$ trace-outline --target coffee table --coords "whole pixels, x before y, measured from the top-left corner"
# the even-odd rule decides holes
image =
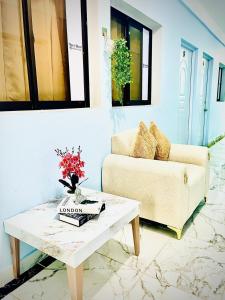
[[[20,274],[19,245],[20,240],[32,246],[66,264],[67,269],[68,283],[70,290],[72,300],[82,299],[83,289],[83,273],[82,263],[92,254],[106,242],[112,238],[127,223],[131,222],[134,242],[134,252],[137,257],[139,255],[140,247],[139,218],[139,202],[134,200],[88,189],[82,189],[82,193],[106,202],[106,210],[102,212],[99,216],[91,220],[80,227],[75,226],[59,221],[57,217],[56,207],[60,201],[52,201],[42,204],[8,219],[4,222],[5,230],[10,236],[10,240],[12,256],[14,277],[17,278]]]

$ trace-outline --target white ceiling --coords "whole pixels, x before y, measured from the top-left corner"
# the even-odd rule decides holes
[[[223,33],[225,33],[225,0],[196,0],[209,15],[220,28]]]
[[[225,0],[181,0],[209,29],[217,38],[225,44]]]

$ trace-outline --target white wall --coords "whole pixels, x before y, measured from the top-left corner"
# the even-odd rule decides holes
[[[209,141],[210,141],[217,136],[222,134],[225,133],[225,102],[217,102],[216,99],[217,92],[218,76],[219,64],[222,63],[224,64],[225,60],[225,53],[224,49],[219,49],[218,52],[217,60],[215,61],[215,65],[213,71],[213,85],[212,92],[213,96],[211,100],[210,112],[209,129],[208,135],[209,137]]]
[[[59,174],[57,166],[57,158],[54,152],[55,147],[75,146],[82,145],[84,158],[87,163],[86,169],[89,179],[86,183],[90,188],[101,189],[101,168],[104,157],[110,152],[110,139],[112,132],[134,127],[143,119],[148,125],[151,120],[156,121],[172,142],[177,142],[177,114],[179,87],[179,51],[182,38],[194,45],[198,50],[198,59],[205,52],[214,58],[213,75],[213,81],[211,93],[211,111],[209,137],[211,138],[225,130],[225,123],[224,119],[225,103],[216,103],[217,71],[219,62],[225,63],[225,49],[190,12],[177,0],[128,0],[123,3],[123,7],[139,17],[144,15],[143,22],[148,22],[148,18],[161,25],[159,42],[160,46],[154,45],[155,49],[160,49],[160,53],[155,51],[155,62],[152,76],[155,90],[154,94],[153,105],[149,106],[123,107],[111,108],[111,85],[109,57],[105,49],[105,42],[101,34],[102,26],[106,27],[110,33],[110,0],[88,0],[90,73],[91,109],[79,109],[43,111],[11,112],[0,112],[0,136],[1,140],[0,157],[0,285],[6,271],[11,264],[9,245],[7,237],[4,233],[3,220],[13,215],[56,196],[61,194],[62,190],[57,181]],[[28,255],[32,249],[23,244],[21,257]],[[194,101],[198,101],[199,67],[196,72],[197,76],[196,96]],[[199,130],[195,125],[195,131]],[[143,14],[138,14],[139,10]]]

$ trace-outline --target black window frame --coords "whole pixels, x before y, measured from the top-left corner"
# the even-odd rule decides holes
[[[121,105],[120,101],[114,100],[112,98],[112,105],[113,107],[120,106],[128,106],[147,105],[151,105],[151,97],[152,75],[152,30],[134,19],[121,12],[113,7],[111,7],[111,18],[114,17],[120,20],[121,24],[125,27],[125,38],[127,41],[127,45],[130,50],[129,26],[130,26],[134,27],[140,30],[145,29],[149,31],[149,58],[148,87],[148,100],[130,100],[130,84],[127,84],[124,89],[124,97],[123,102]],[[143,60],[142,62],[143,57],[141,55],[141,68],[140,72],[141,78],[141,84],[142,82],[142,76]],[[141,99],[142,97],[142,88],[141,90]],[[143,43],[142,42],[141,45],[141,49],[143,45]]]
[[[225,66],[220,65],[219,67],[218,78],[217,94],[217,102],[225,102],[225,101],[222,101],[221,98],[221,89],[223,80],[225,80],[224,75]]]
[[[34,35],[32,29],[32,21],[31,4],[31,0],[22,0],[22,14],[24,34],[25,48],[27,63],[28,82],[29,84],[30,99],[26,101],[0,101],[0,111],[13,111],[24,110],[57,109],[64,109],[77,108],[90,107],[89,82],[89,74],[88,51],[88,41],[87,18],[87,5],[86,0],[80,0],[81,6],[81,23],[82,33],[83,55],[84,83],[84,100],[79,101],[77,100],[73,101],[71,98],[70,89],[70,82],[69,69],[68,67],[69,91],[69,95],[68,99],[60,101],[53,101],[55,100],[48,101],[44,100],[40,101],[38,95],[38,87],[36,69],[34,46]],[[69,40],[65,46],[68,47]]]

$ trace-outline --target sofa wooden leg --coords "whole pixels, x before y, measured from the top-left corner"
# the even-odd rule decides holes
[[[182,229],[171,226],[167,226],[168,228],[176,232],[177,236],[177,239],[180,240],[182,235]]]
[[[207,201],[207,197],[205,195],[204,200],[205,204]]]

